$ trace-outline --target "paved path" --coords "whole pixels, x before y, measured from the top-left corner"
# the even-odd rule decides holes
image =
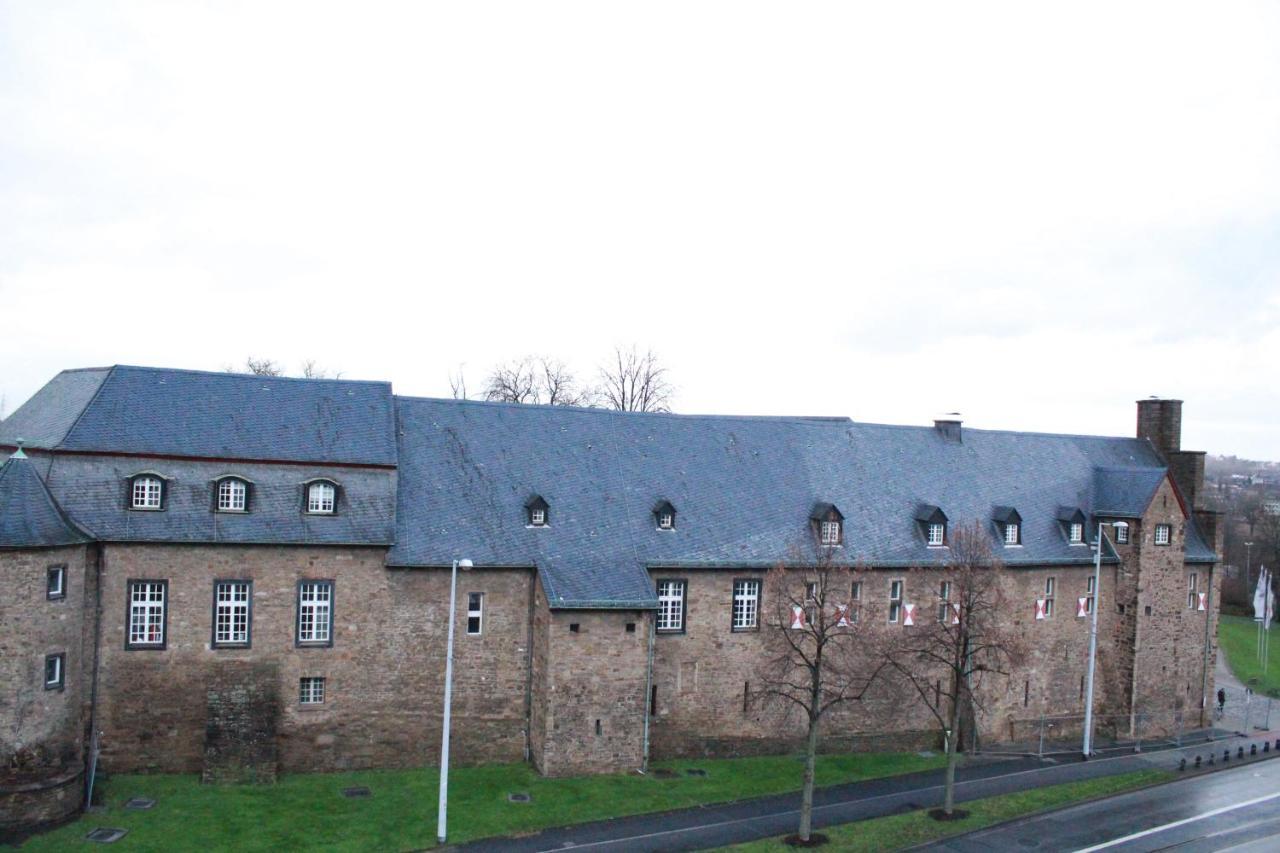
[[[1219,645],[1215,669],[1215,686],[1233,688],[1243,693],[1246,687],[1235,675],[1229,665],[1224,649]]]
[[[468,851],[515,851],[521,853],[582,849],[597,851],[678,851],[703,849],[792,833],[798,822],[798,793],[734,803],[619,819],[546,830],[533,836],[477,841],[459,848]],[[1207,757],[1211,746],[1202,742],[1197,746],[1137,754],[1131,752],[1084,762],[1053,763],[1024,758],[972,764],[958,772],[957,798],[959,802],[1037,787],[1153,768],[1175,769],[1184,755],[1192,763],[1197,752]],[[820,789],[815,794],[814,826],[820,827],[938,806],[942,801],[941,770]],[[1222,750],[1250,742],[1233,736],[1212,743],[1220,765]]]
[[[1128,793],[999,826],[920,848],[937,853],[985,853],[992,850],[1031,849],[1073,851],[1152,851],[1176,848],[1181,853],[1196,853],[1225,850],[1280,851],[1280,761],[1246,762],[1241,766],[1216,773],[1194,775],[1173,783]]]

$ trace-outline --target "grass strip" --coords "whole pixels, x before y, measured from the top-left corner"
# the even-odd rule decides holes
[[[95,827],[127,828],[130,834],[112,847],[114,851],[237,850],[403,851],[435,846],[438,769],[421,769],[285,775],[274,785],[205,786],[193,775],[124,775],[111,777],[104,785],[106,812],[92,813],[58,829],[28,839],[22,851],[60,851],[83,843],[84,836]],[[797,755],[754,758],[656,762],[651,769],[670,771],[670,776],[626,774],[548,779],[522,764],[454,768],[450,773],[449,842],[457,843],[484,837],[526,834],[550,827],[796,791],[802,782],[803,763]],[[944,757],[891,753],[820,756],[817,767],[817,783],[824,786],[940,768]],[[122,803],[135,795],[155,799],[158,805],[147,811],[127,811]],[[366,785],[372,793],[368,799],[346,799],[341,790]],[[530,803],[509,803],[509,793],[529,793]],[[688,776],[688,769],[705,770],[706,776]]]
[[[1151,769],[1034,789],[956,804],[970,813],[967,818],[941,823],[928,816],[925,810],[821,828],[820,832],[828,836],[830,843],[819,849],[834,851],[882,851],[897,850],[988,827],[1012,819],[1083,801],[1152,785],[1171,779],[1176,775],[1169,771]],[[795,851],[779,839],[765,840],[724,848],[739,853],[761,853],[765,851]]]
[[[1256,693],[1280,698],[1280,628],[1273,629],[1269,634],[1270,651],[1269,666],[1265,674],[1257,658],[1257,624],[1251,618],[1235,616],[1221,616],[1219,626],[1219,644],[1226,652],[1228,662],[1232,671],[1240,681],[1254,689]]]

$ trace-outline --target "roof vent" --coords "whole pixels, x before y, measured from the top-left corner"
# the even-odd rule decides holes
[[[16,449],[10,458],[15,459],[26,459],[27,457],[23,450],[23,446],[25,443],[25,439],[21,438],[16,438],[15,441],[16,445]]]
[[[961,435],[962,419],[959,413],[953,412],[934,417],[935,430],[945,439],[957,443],[961,443]]]

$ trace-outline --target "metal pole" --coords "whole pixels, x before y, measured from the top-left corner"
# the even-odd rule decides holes
[[[458,569],[458,561],[454,560],[452,565],[450,599],[448,615],[448,633],[446,663],[440,776],[439,789],[437,839],[440,844],[445,844],[447,833],[447,800],[449,757],[451,712],[451,686],[457,575]]]
[[[1103,533],[1103,523],[1099,522],[1097,526],[1094,585],[1093,611],[1091,620],[1086,695],[1086,701],[1082,755],[1084,760],[1088,759],[1092,751],[1092,738],[1095,666],[1097,642],[1098,615],[1100,608],[1101,589],[1100,580]]]

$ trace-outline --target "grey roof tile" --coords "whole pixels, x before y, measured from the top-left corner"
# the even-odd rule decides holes
[[[49,547],[73,544],[89,541],[89,536],[66,517],[46,487],[31,461],[20,456],[0,463],[0,548],[22,548]]]
[[[19,439],[28,447],[49,449],[57,446],[64,438],[101,386],[111,369],[105,367],[62,371],[6,419],[0,422],[0,445],[15,445]]]

